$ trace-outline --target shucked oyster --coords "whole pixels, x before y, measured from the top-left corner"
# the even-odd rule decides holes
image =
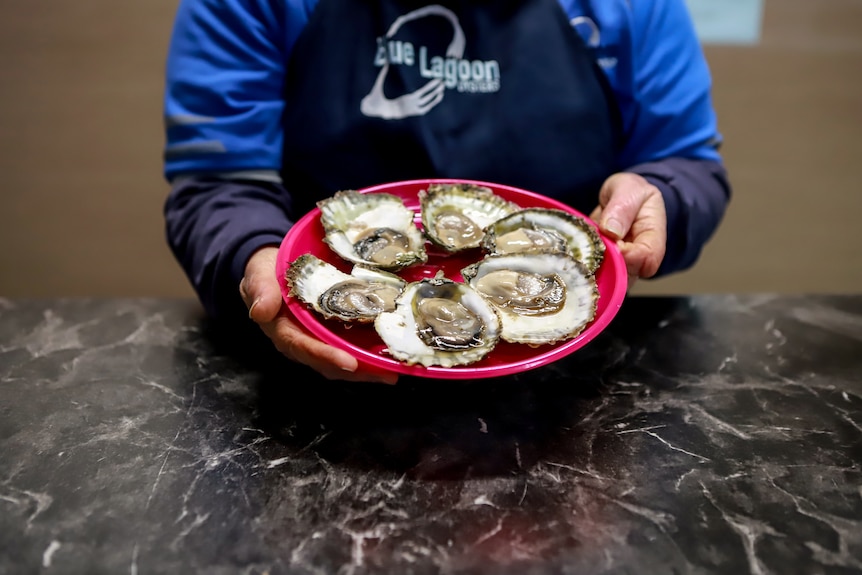
[[[604,258],[605,246],[596,229],[583,218],[562,210],[543,208],[528,208],[496,221],[487,228],[483,242],[483,249],[490,255],[549,251],[567,253],[584,264],[590,273],[595,273]]]
[[[464,280],[494,306],[499,313],[502,324],[502,340],[533,345],[550,344],[569,339],[579,334],[594,317],[599,294],[594,277],[583,264],[566,253],[532,253],[489,256],[461,270]]]
[[[457,283],[442,276],[410,283],[398,299],[395,311],[381,313],[375,320],[375,329],[385,343],[389,352],[393,357],[410,365],[437,366],[449,367],[470,364],[480,360],[494,348],[500,336],[500,320],[491,305],[481,296],[464,283]]]
[[[338,192],[331,197],[316,203],[321,212],[321,222],[324,228],[324,240],[334,252],[348,261],[387,270],[396,271],[413,264],[427,262],[423,236],[414,223],[414,212],[405,206],[399,197],[391,194],[381,193],[364,194],[356,191],[348,190]]]
[[[489,188],[472,184],[444,184],[438,183],[429,185],[427,189],[419,192],[422,221],[425,235],[433,243],[448,252],[452,252],[479,247],[484,236],[484,228],[493,222],[520,209],[518,205],[508,201],[497,195]]]
[[[285,276],[291,295],[298,298],[326,318],[337,318],[346,322],[371,323],[380,312],[395,310],[395,299],[400,295],[407,282],[390,273],[358,265],[354,266],[351,274],[344,273],[332,265],[310,254],[300,256],[291,264]]]

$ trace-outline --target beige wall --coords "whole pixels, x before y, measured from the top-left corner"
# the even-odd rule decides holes
[[[0,295],[11,296],[134,294],[190,294],[164,243],[160,209],[167,189],[160,176],[162,68],[175,0],[59,0],[0,2],[0,209]]]
[[[858,220],[862,211],[862,191],[857,168],[862,160],[862,33],[862,3],[857,0],[766,0],[762,43],[754,47],[707,46],[707,56],[713,69],[715,102],[726,143],[723,150],[736,192],[722,229],[707,247],[698,266],[685,274],[638,286],[640,292],[740,291],[825,292],[862,292],[862,237]]]
[[[164,243],[161,207],[167,189],[160,175],[162,69],[175,0],[47,0],[0,2],[0,296],[99,295],[191,295],[191,291]],[[802,292],[862,292],[862,248],[857,221],[862,208],[856,165],[862,163],[858,132],[862,124],[862,4],[857,0],[766,0],[763,43],[755,47],[706,47],[715,80],[715,98],[726,143],[724,150],[737,193],[725,223],[695,270],[659,281],[639,284],[638,292],[779,291]]]

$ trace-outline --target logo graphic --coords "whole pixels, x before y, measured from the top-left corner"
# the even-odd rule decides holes
[[[597,25],[591,18],[584,16],[578,16],[569,21],[570,26],[579,33],[588,47],[600,53],[601,45],[601,33]],[[598,65],[606,70],[617,66],[617,58],[608,56],[599,56],[597,60]]]
[[[457,17],[451,10],[439,5],[429,5],[399,17],[389,28],[385,37],[378,37],[374,64],[380,69],[372,89],[361,101],[360,110],[366,116],[392,120],[424,115],[442,101],[447,89],[470,93],[488,93],[500,91],[500,66],[496,60],[464,60],[466,39]],[[427,17],[442,17],[452,26],[453,36],[443,56],[430,56],[427,46],[416,47],[412,42],[392,39],[404,24]],[[413,67],[418,65],[420,76],[429,80],[416,91],[389,99],[382,90],[388,73],[392,65]]]

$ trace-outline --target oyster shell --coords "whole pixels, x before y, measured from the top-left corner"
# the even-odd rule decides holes
[[[438,184],[430,184],[427,189],[419,192],[420,207],[424,234],[431,242],[450,253],[468,249],[480,247],[484,234],[484,228],[495,221],[520,209],[518,205],[508,201],[497,195],[489,188],[473,184]]]
[[[373,193],[365,194],[351,190],[344,190],[316,203],[321,212],[321,222],[324,228],[324,240],[334,252],[347,261],[386,270],[397,271],[410,265],[427,261],[424,236],[414,223],[415,212],[405,206],[400,197],[385,193]]]
[[[495,255],[489,256],[464,268],[461,273],[465,281],[496,308],[502,323],[502,339],[510,342],[534,345],[550,344],[566,340],[578,335],[595,316],[599,294],[594,275],[589,272],[585,265],[568,254],[549,252]]]
[[[290,264],[285,276],[289,289],[289,295],[296,297],[308,305],[328,319],[336,318],[346,322],[371,323],[382,311],[391,311],[395,309],[395,301],[408,283],[394,274],[356,264],[349,275],[330,264],[310,254],[300,256]]]
[[[399,298],[394,311],[381,313],[375,320],[375,329],[385,343],[390,354],[395,358],[409,365],[438,366],[448,367],[470,364],[480,360],[494,348],[500,336],[501,328],[500,319],[491,305],[480,295],[465,284],[439,276],[409,283]]]
[[[483,242],[483,248],[487,254],[494,255],[513,253],[540,252],[566,252],[583,263],[592,274],[596,271],[604,258],[605,246],[595,227],[583,218],[562,210],[550,208],[527,208],[500,219],[488,226]]]

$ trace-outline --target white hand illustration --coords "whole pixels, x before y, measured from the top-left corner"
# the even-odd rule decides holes
[[[412,116],[424,115],[442,100],[445,92],[445,87],[441,79],[432,79],[417,91],[389,100],[383,93],[383,82],[388,68],[387,64],[381,71],[371,92],[362,99],[360,107],[362,113],[367,116],[385,119],[400,119]]]
[[[414,92],[390,99],[385,96],[383,86],[389,70],[388,61],[382,67],[370,92],[361,100],[360,111],[366,116],[392,120],[425,114],[442,101],[445,93],[445,86],[442,79],[438,78],[430,80],[422,87]],[[463,57],[466,42],[463,31],[455,14],[448,9],[438,5],[429,5],[421,8],[398,18],[387,32],[387,37],[393,37],[404,23],[431,16],[444,17],[453,26],[453,38],[446,51],[446,57],[458,59]]]

